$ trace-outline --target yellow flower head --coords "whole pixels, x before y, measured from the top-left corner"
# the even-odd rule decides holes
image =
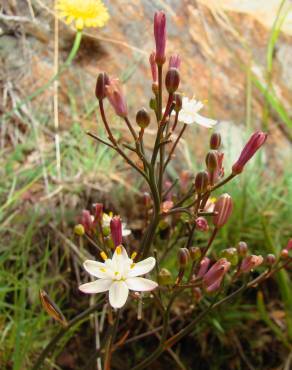
[[[81,30],[85,27],[102,27],[106,24],[109,19],[109,14],[107,9],[101,0],[57,0],[57,9],[59,12],[61,17],[65,17],[68,24],[74,21],[76,26],[77,30]]]

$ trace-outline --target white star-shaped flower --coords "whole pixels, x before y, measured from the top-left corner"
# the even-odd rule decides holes
[[[182,109],[179,111],[178,120],[186,124],[192,124],[196,123],[204,127],[210,128],[214,127],[217,123],[217,121],[203,116],[197,113],[204,107],[203,103],[194,99],[190,99],[187,97],[183,97],[182,100]],[[172,115],[175,115],[175,112],[173,110]]]
[[[129,290],[136,291],[150,291],[156,288],[158,284],[151,280],[137,276],[144,275],[153,269],[156,263],[155,258],[150,257],[137,263],[134,263],[132,258],[129,258],[125,249],[123,246],[118,246],[113,255],[112,259],[108,258],[104,252],[100,253],[105,263],[91,260],[86,260],[83,265],[86,271],[99,279],[92,282],[81,285],[79,288],[82,292],[90,294],[99,293],[109,291],[109,302],[113,308],[121,308],[126,303],[129,292]]]

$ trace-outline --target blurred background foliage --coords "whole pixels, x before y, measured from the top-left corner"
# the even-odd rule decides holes
[[[225,168],[227,175],[244,142],[252,130],[263,129],[270,133],[264,150],[246,169],[240,178],[224,188],[234,198],[235,208],[231,221],[220,233],[215,246],[234,247],[239,240],[245,240],[255,253],[278,253],[291,236],[292,204],[292,117],[291,112],[292,90],[292,31],[289,1],[223,1],[161,0],[105,1],[111,15],[110,23],[103,30],[90,30],[85,33],[79,52],[71,67],[61,75],[58,92],[53,85],[18,109],[13,109],[19,102],[45,83],[54,74],[54,58],[58,57],[59,63],[66,59],[74,37],[74,30],[60,21],[57,28],[54,18],[53,2],[48,0],[7,0],[2,3],[0,16],[1,112],[0,152],[0,241],[0,368],[20,370],[29,369],[35,357],[59,329],[40,308],[38,289],[45,288],[62,309],[66,317],[72,317],[89,303],[86,297],[81,300],[77,288],[80,281],[79,267],[87,250],[73,234],[72,229],[81,210],[97,200],[126,219],[138,240],[144,220],[141,205],[145,185],[107,148],[93,142],[85,133],[89,130],[104,136],[94,94],[95,79],[99,71],[105,70],[125,82],[127,98],[133,118],[138,108],[148,105],[151,89],[148,56],[152,49],[152,16],[157,9],[164,9],[169,19],[169,53],[179,53],[183,59],[181,71],[182,92],[208,101],[206,113],[220,120],[219,130],[222,135],[225,155]],[[292,312],[291,273],[282,272],[260,287],[259,293],[252,291],[216,312],[197,328],[196,332],[177,346],[174,354],[166,353],[155,367],[177,369],[290,369],[292,360]],[[64,337],[52,359],[46,362],[47,369],[83,369],[93,342],[93,322],[83,323]],[[180,146],[168,173],[169,181],[175,181],[185,169],[192,174],[202,166],[210,132],[198,127],[190,129]],[[128,358],[146,355],[156,343],[147,338],[145,345],[132,348],[118,356],[116,367],[132,364]],[[124,124],[111,115],[111,123],[116,135],[128,140]],[[60,135],[61,169],[56,164],[55,135]],[[164,267],[173,268],[176,255],[168,255]],[[152,145],[153,133],[150,126],[147,132],[147,146]],[[174,312],[179,315],[185,307],[183,302],[178,302]],[[53,99],[58,99],[57,116],[54,112]],[[201,234],[198,244],[205,241]]]

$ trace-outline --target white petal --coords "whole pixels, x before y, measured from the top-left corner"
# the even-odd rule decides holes
[[[129,290],[125,282],[123,281],[115,281],[111,286],[109,290],[109,301],[112,307],[115,308],[121,308],[126,302],[128,296]]]
[[[130,235],[131,234],[131,230],[129,229],[123,228],[122,231],[122,236],[125,237]]]
[[[106,272],[107,268],[106,268],[105,264],[97,261],[90,260],[86,260],[83,265],[85,270],[90,274],[98,278],[104,278],[107,276],[109,277]]]
[[[154,257],[148,257],[148,258],[137,263],[135,263],[133,267],[128,271],[127,276],[132,277],[133,277],[146,274],[154,268],[156,262]]]
[[[80,290],[84,293],[91,294],[104,292],[108,290],[112,284],[112,280],[108,279],[100,279],[93,282],[87,283],[80,286],[79,285],[79,290]]]
[[[156,288],[158,285],[157,283],[151,280],[139,277],[135,277],[131,278],[126,279],[126,283],[129,289],[135,291],[150,291]]]
[[[192,114],[186,113],[182,110],[181,110],[178,117],[179,121],[180,121],[186,124],[190,124],[194,123],[194,116]]]
[[[117,253],[117,248],[116,249],[113,255],[112,259],[113,265],[114,263],[117,267],[117,269],[120,264],[124,265],[123,264],[129,263],[129,258],[127,254],[126,249],[122,246],[117,247],[119,248],[121,249],[121,253]]]
[[[201,116],[200,114],[196,114],[194,119],[196,123],[202,126],[207,128],[211,128],[215,126],[218,122],[218,121],[205,117]]]

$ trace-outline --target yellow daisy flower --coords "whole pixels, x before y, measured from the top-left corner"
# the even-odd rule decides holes
[[[105,6],[102,1],[98,0],[57,0],[57,9],[61,17],[65,17],[67,25],[75,21],[76,30],[81,30],[85,27],[103,27],[107,23],[109,19],[109,15],[108,10]]]

